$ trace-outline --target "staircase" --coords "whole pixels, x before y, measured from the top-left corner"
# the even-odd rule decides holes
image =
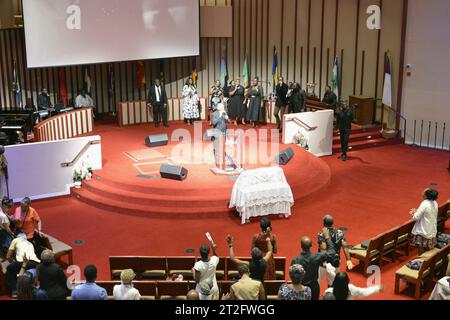
[[[386,139],[382,137],[381,132],[381,126],[374,125],[372,126],[357,127],[355,126],[353,127],[351,132],[349,146],[349,151],[353,151],[371,148],[392,145],[401,144],[405,143],[403,138]],[[341,152],[340,138],[338,134],[334,133],[333,140],[333,153],[336,154]]]

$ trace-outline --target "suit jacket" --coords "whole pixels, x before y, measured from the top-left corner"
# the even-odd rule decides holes
[[[287,95],[289,88],[287,84],[283,83],[282,84],[278,84],[276,87],[276,93],[277,97],[276,102],[276,106],[279,107],[287,106],[288,102],[287,99]]]
[[[45,264],[42,263],[37,266],[37,270],[38,276],[40,283],[40,288],[46,291],[49,299],[62,299],[66,297],[68,292],[67,285],[67,279],[65,274],[61,267],[57,263]]]
[[[154,107],[157,102],[157,98],[155,85],[153,85],[149,90],[147,102],[151,104]],[[166,91],[164,87],[165,86],[160,86],[161,90],[160,103],[163,104],[167,104],[168,102]]]
[[[38,97],[38,110],[43,110],[51,108],[52,104],[51,105],[50,97],[47,95],[40,94]]]
[[[351,130],[354,117],[352,110],[348,108],[344,110],[340,110],[336,113],[337,119],[337,125],[340,130]]]

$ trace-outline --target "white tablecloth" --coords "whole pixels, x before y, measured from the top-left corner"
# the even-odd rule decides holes
[[[291,208],[294,204],[294,200],[291,188],[288,184],[283,171],[280,167],[271,167],[245,171],[241,174],[235,183],[233,188],[229,208],[235,208],[239,212],[242,219],[242,224],[245,224],[248,219],[252,217],[264,216],[274,214],[282,214],[288,217],[291,215]]]
[[[449,295],[450,297],[450,283],[449,285],[448,279],[450,279],[450,277],[444,277],[437,282],[435,287],[429,299],[430,300],[446,300]]]

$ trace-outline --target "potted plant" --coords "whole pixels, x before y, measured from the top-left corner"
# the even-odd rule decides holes
[[[308,139],[307,138],[305,134],[301,131],[299,131],[293,138],[293,143],[298,145],[308,151],[309,151]]]

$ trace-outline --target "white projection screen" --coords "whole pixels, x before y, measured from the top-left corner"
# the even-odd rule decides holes
[[[24,22],[27,58],[27,64],[29,68],[88,64],[188,56],[199,56],[199,0],[23,0]]]

